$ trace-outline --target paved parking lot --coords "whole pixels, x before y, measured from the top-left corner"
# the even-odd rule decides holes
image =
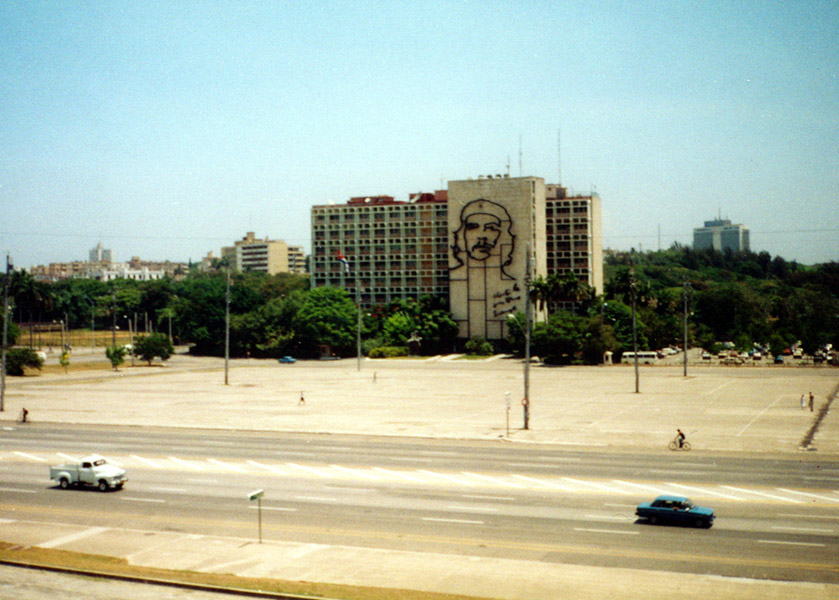
[[[6,408],[0,419],[15,419],[24,405],[33,419],[42,421],[269,430],[493,439],[617,449],[662,451],[680,427],[698,452],[801,452],[800,445],[824,405],[839,386],[839,369],[828,367],[732,367],[691,365],[685,378],[681,365],[640,367],[639,393],[635,393],[634,369],[627,365],[591,367],[549,367],[533,364],[530,370],[530,430],[522,431],[523,363],[519,360],[500,357],[487,360],[414,359],[362,361],[360,369],[356,359],[279,364],[272,360],[231,360],[225,386],[223,359],[177,355],[163,366],[125,366],[118,371],[74,371],[7,379]],[[839,420],[832,409],[823,420],[809,449],[825,454],[839,454]],[[815,395],[814,411],[800,408],[800,396],[811,392]]]

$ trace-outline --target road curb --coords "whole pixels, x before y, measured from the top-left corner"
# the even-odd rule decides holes
[[[197,591],[228,594],[234,596],[258,598],[277,600],[340,600],[317,596],[296,595],[284,593],[226,587],[207,584],[184,582],[171,579],[145,577],[79,569],[4,559],[0,559],[0,565],[72,575],[86,576],[132,583],[139,583]]]

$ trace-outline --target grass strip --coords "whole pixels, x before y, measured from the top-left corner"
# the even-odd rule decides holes
[[[337,600],[478,600],[477,597],[411,590],[392,589],[313,582],[307,582],[245,577],[227,574],[172,570],[132,565],[120,558],[74,552],[64,550],[33,547],[24,547],[0,541],[0,560],[6,564],[40,568],[64,569],[93,575],[106,576],[172,585],[202,586],[238,592],[305,598],[319,598]]]

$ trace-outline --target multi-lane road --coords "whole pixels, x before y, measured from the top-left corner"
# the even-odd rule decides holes
[[[262,534],[266,539],[476,556],[493,556],[535,561],[800,581],[839,583],[839,463],[822,463],[813,454],[766,459],[662,451],[644,454],[602,452],[595,449],[486,442],[190,430],[34,424],[4,427],[0,449],[0,510],[7,520],[238,537],[257,536],[256,504],[247,500],[248,492],[262,488]],[[105,494],[86,490],[61,490],[48,480],[48,466],[95,451],[128,468],[130,481],[124,490]],[[635,520],[634,505],[663,493],[681,494],[717,510],[717,522],[710,530],[649,525]]]

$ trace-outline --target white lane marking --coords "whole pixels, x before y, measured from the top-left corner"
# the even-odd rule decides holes
[[[14,454],[27,459],[39,462],[47,462],[47,460],[30,454],[18,451],[14,451]]]
[[[740,431],[735,437],[739,437],[748,429],[760,418],[771,408],[780,401],[784,398],[780,395],[775,401],[770,404],[765,408]]]
[[[825,547],[825,544],[819,543],[795,542],[787,541],[765,540],[760,539],[756,542],[766,544],[791,545],[796,546],[819,547]]]
[[[789,531],[800,532],[815,533],[824,534],[832,534],[834,530],[830,529],[804,528],[793,527],[779,526],[772,526],[771,528],[775,530]]]
[[[216,459],[210,458],[208,461],[227,470],[230,470],[239,473],[245,473],[246,471],[234,465]]]
[[[71,462],[75,462],[76,458],[72,456],[68,455],[64,453],[57,453],[57,457],[58,456],[66,460]]]
[[[198,484],[203,485],[215,485],[219,483],[219,481],[215,479],[197,478],[187,478],[186,481],[190,483]]]
[[[8,519],[0,518],[0,524],[8,524],[15,523],[16,521],[12,519]]]
[[[429,463],[434,462],[432,458],[409,457],[383,457],[387,460],[394,462],[424,463]]]
[[[624,515],[585,515],[585,519],[598,520],[604,520],[608,521],[615,520],[625,520],[631,518],[631,517]]]
[[[380,481],[380,478],[372,474],[360,469],[352,469],[338,465],[330,465],[331,468],[350,475],[354,477],[358,477],[374,481]]]
[[[308,467],[304,465],[300,465],[295,463],[286,463],[285,466],[295,468],[303,471],[307,473],[315,475],[322,478],[331,478],[331,475],[324,473],[324,472],[312,467]]]
[[[274,511],[289,512],[296,512],[299,510],[295,508],[282,507],[266,506],[262,506],[261,509],[264,510]],[[261,507],[250,505],[248,509],[256,510]]]
[[[149,487],[150,490],[162,492],[177,493],[187,493],[187,490],[183,488],[158,487],[157,487]]]
[[[18,493],[22,493],[33,494],[37,492],[33,490],[28,490],[16,488],[10,488],[2,487],[1,489],[0,487],[0,492]]]
[[[497,478],[469,472],[462,472],[462,474],[471,477],[476,478],[483,481],[495,484],[518,489],[524,489],[524,486]]]
[[[372,467],[376,471],[382,473],[388,476],[395,476],[414,483],[427,483],[427,481],[422,479],[413,477],[400,471],[395,471],[386,469],[379,467]]]
[[[747,493],[770,498],[773,499],[800,504],[805,502],[803,501],[781,496],[774,495],[756,491],[752,490],[747,490],[730,486],[721,486],[721,487],[735,491],[743,493]]]
[[[325,497],[307,496],[295,496],[295,499],[300,500],[306,501],[321,502],[338,502],[338,500],[334,498]]]
[[[574,528],[575,531],[584,532],[603,533],[623,535],[639,535],[639,532],[635,531],[609,530],[604,529],[588,528]]]
[[[426,470],[420,470],[417,472],[423,473],[432,477],[436,477],[447,481],[452,482],[470,487],[473,487],[475,484],[469,481],[444,474],[430,471]]]
[[[523,463],[507,462],[507,466],[519,468],[532,468],[550,470],[557,468],[554,465],[537,463]]]
[[[485,495],[477,495],[461,494],[460,496],[464,498],[473,499],[487,500],[502,501],[515,501],[514,497],[497,496]]]
[[[126,501],[144,502],[151,503],[165,503],[166,501],[161,499],[143,498],[136,497],[120,496],[120,499]]]
[[[170,456],[168,459],[173,462],[191,469],[199,471],[204,471],[205,469],[201,466],[190,463],[182,459],[175,457]]]
[[[738,497],[720,493],[709,490],[704,488],[700,488],[669,482],[668,485],[678,488],[698,493],[701,495],[704,494],[708,494],[721,497],[732,500],[743,500],[743,498]]]
[[[500,510],[497,508],[489,508],[479,507],[460,505],[450,505],[446,508],[453,510],[467,511],[492,512],[497,512]]]
[[[573,491],[573,488],[568,487],[564,486],[551,482],[516,474],[514,474],[511,476],[529,483],[541,485],[547,487],[551,489],[557,489],[565,491]]]
[[[270,465],[266,465],[252,460],[248,460],[247,463],[257,467],[261,468],[270,472],[281,475],[286,475],[286,472],[279,468]]]
[[[46,548],[52,548],[83,539],[96,535],[109,530],[105,527],[91,527],[80,531],[70,534],[42,543],[36,545],[37,547]]]
[[[807,519],[826,520],[839,520],[839,516],[835,516],[807,515],[800,514],[782,513],[778,513],[776,517],[783,517]]]
[[[159,469],[163,468],[162,466],[155,462],[149,459],[136,455],[130,455],[130,458],[134,459],[154,468]]]
[[[620,485],[624,485],[637,488],[658,494],[659,495],[667,493],[663,488],[651,486],[618,480],[612,480],[612,482]]]
[[[606,491],[612,493],[616,493],[626,495],[630,495],[630,492],[629,492],[612,487],[592,482],[583,481],[565,477],[561,479],[579,485],[585,486],[589,486],[601,491]]]
[[[796,494],[813,498],[826,500],[832,502],[839,502],[839,498],[833,498],[825,496],[815,494],[796,491],[783,488],[776,488],[776,490],[783,492],[789,493]]]
[[[469,524],[477,524],[482,525],[486,523],[484,521],[474,520],[455,519],[441,518],[424,517],[421,519],[425,521],[438,522],[448,523]]]

